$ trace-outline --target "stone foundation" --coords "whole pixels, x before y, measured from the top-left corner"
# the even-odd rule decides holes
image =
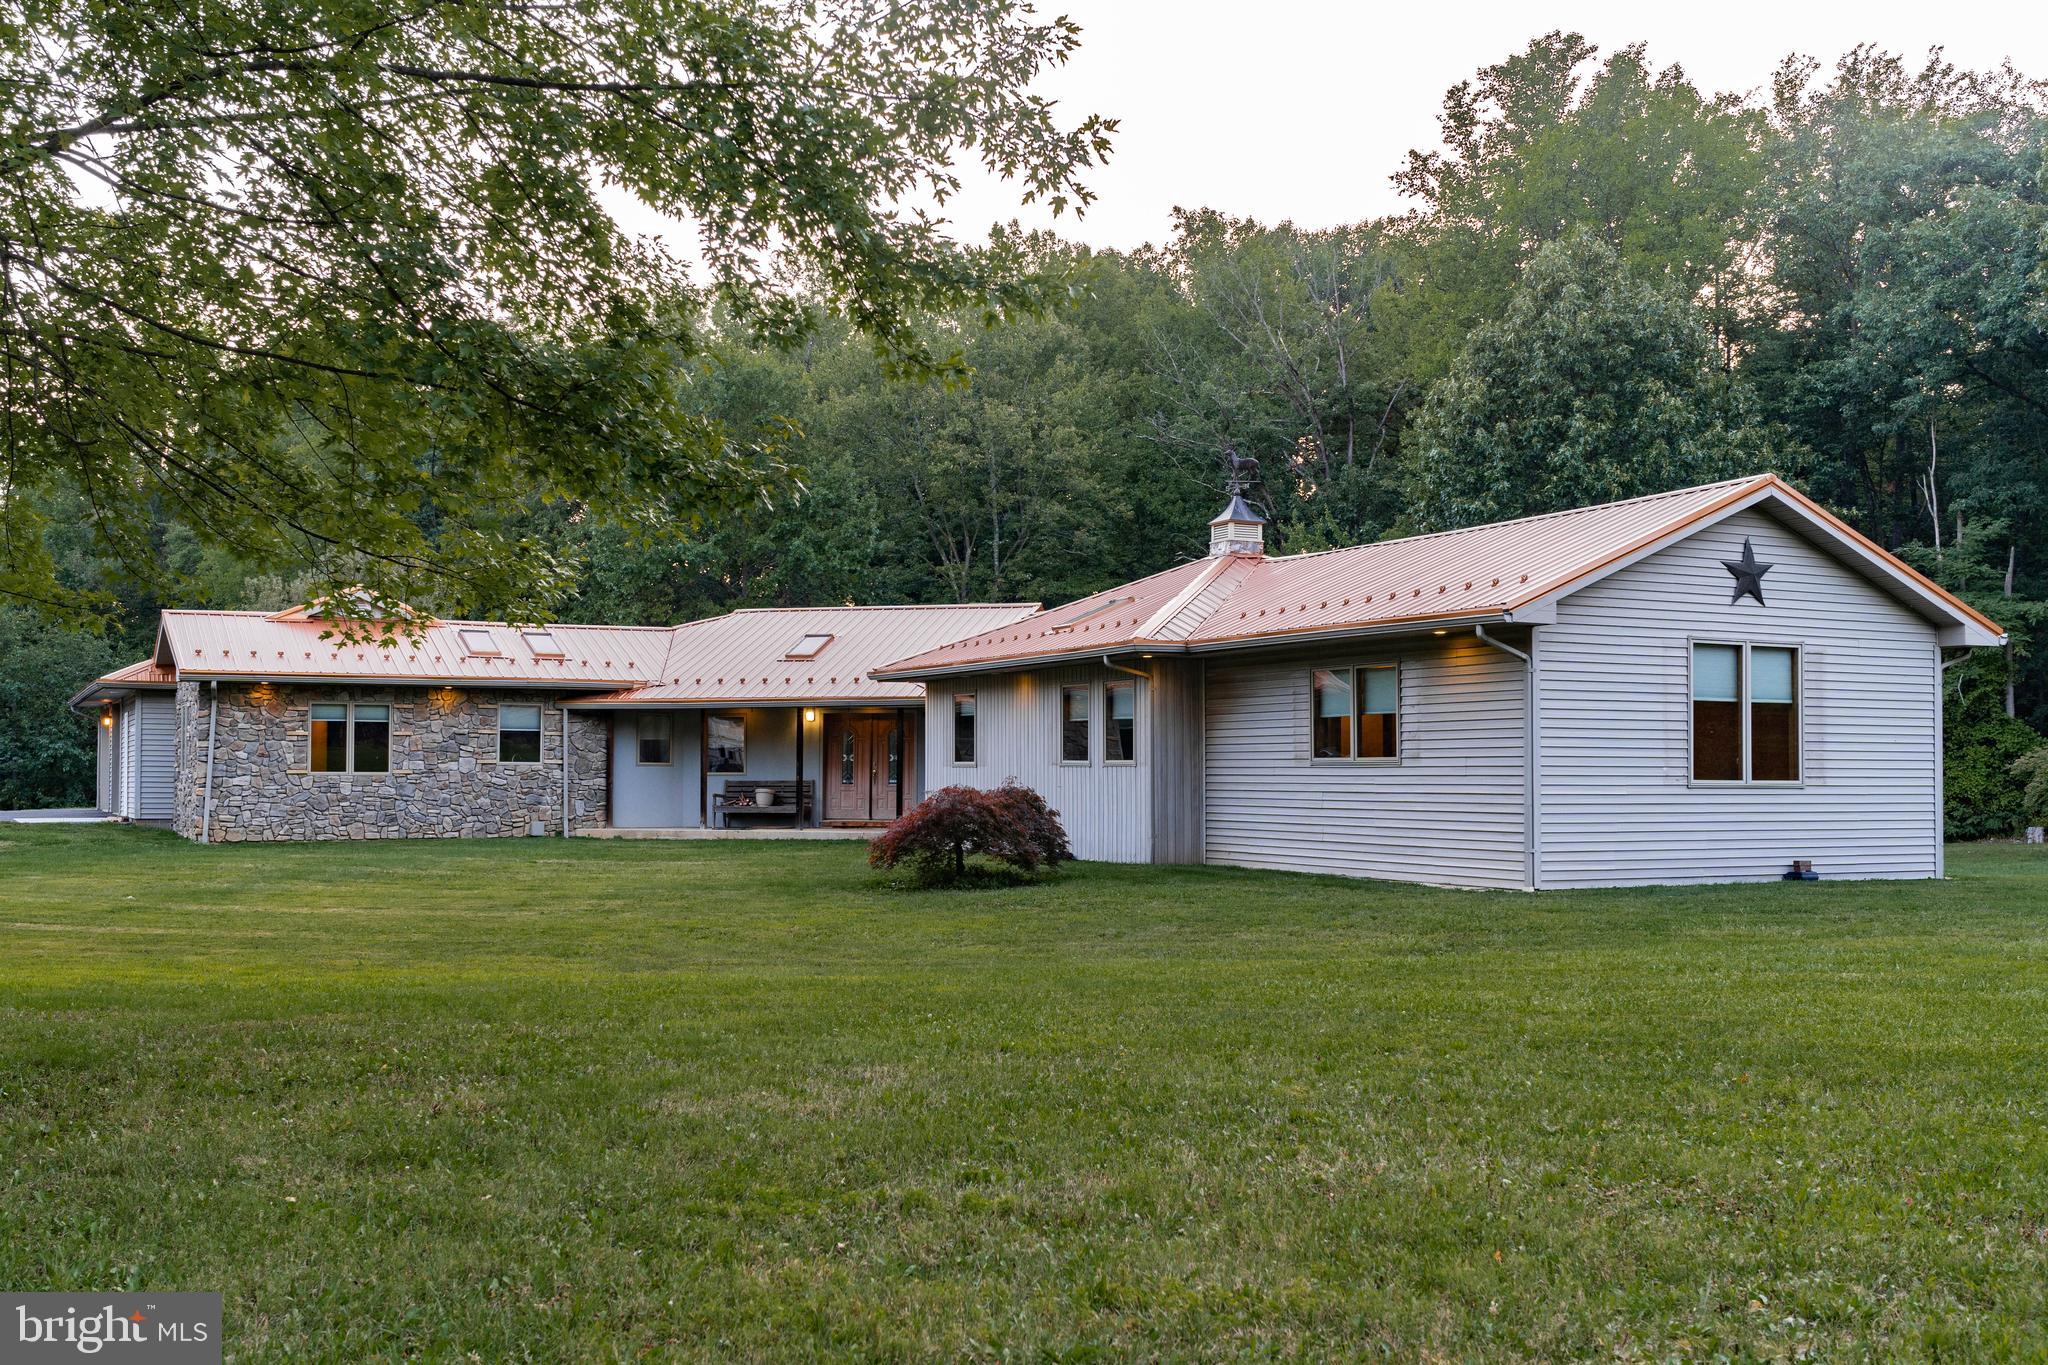
[[[177,793],[174,829],[189,838],[207,837],[214,842],[560,835],[563,798],[563,719],[568,718],[571,829],[604,827],[606,724],[604,716],[563,712],[559,695],[531,690],[427,687],[222,684],[218,691],[218,723],[212,741],[212,815],[204,820],[209,712],[214,693],[207,683],[180,682],[177,695]],[[311,704],[350,701],[391,706],[389,773],[309,772]],[[542,753],[537,765],[498,762],[497,709],[500,704],[541,705]]]

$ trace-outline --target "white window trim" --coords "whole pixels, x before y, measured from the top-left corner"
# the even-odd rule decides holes
[[[979,689],[950,692],[947,715],[949,726],[947,733],[948,766],[962,768],[978,768],[981,749],[979,741]],[[973,748],[974,758],[964,761],[958,758],[957,738],[959,717],[958,708],[959,699],[964,696],[973,699],[975,710],[970,720],[973,732]]]
[[[396,736],[396,704],[392,702],[358,703],[352,700],[345,702],[308,702],[306,739],[308,747],[307,774],[317,778],[348,777],[361,776],[381,779],[391,775]],[[344,768],[340,770],[313,769],[311,761],[313,706],[339,705],[345,708],[344,724]],[[359,772],[355,762],[356,712],[359,705],[382,707],[386,712],[385,724],[387,728],[386,765],[385,769]]]
[[[706,753],[703,759],[704,769],[707,776],[729,779],[748,776],[750,744],[747,734],[747,725],[745,714],[726,712],[711,714],[707,718],[704,734]],[[739,770],[721,770],[710,766],[709,749],[709,720],[730,720],[740,725],[742,766]]]
[[[1409,736],[1404,718],[1404,670],[1401,661],[1368,659],[1327,665],[1310,665],[1308,730],[1311,765],[1345,767],[1368,766],[1388,767],[1401,766]],[[1361,756],[1357,753],[1359,734],[1358,709],[1362,696],[1358,675],[1360,671],[1368,668],[1393,668],[1395,676],[1395,695],[1396,740],[1395,753],[1390,756]],[[1315,702],[1314,674],[1318,671],[1341,672],[1348,675],[1351,692],[1351,754],[1347,756],[1319,756],[1314,754]]]
[[[534,704],[536,715],[536,725],[533,732],[539,737],[537,756],[534,760],[507,760],[503,753],[503,738],[506,731],[503,722],[503,714],[507,705],[528,705],[515,703],[498,703],[495,708],[497,727],[496,762],[502,766],[539,767],[545,764],[546,709],[544,705]]]
[[[1707,636],[1687,636],[1684,706],[1687,743],[1685,775],[1687,787],[1712,790],[1747,789],[1788,790],[1804,788],[1809,770],[1806,740],[1807,691],[1804,673],[1807,650],[1802,642],[1770,638],[1741,639]],[[1696,777],[1696,727],[1694,721],[1694,670],[1698,645],[1718,645],[1739,650],[1739,753],[1743,775],[1736,779],[1701,779]],[[1793,651],[1794,724],[1794,744],[1799,776],[1791,780],[1768,780],[1751,778],[1751,649],[1757,647]]]
[[[633,749],[636,767],[673,767],[676,735],[673,713],[651,712],[635,718]],[[668,730],[668,758],[658,761],[647,761],[643,756],[641,725],[644,717],[657,716],[667,720]]]
[[[1054,736],[1054,755],[1056,766],[1068,768],[1093,767],[1098,750],[1095,721],[1097,685],[1091,682],[1083,684],[1064,683],[1057,686],[1056,721]],[[1064,734],[1067,721],[1065,706],[1067,693],[1073,690],[1080,690],[1087,699],[1088,707],[1086,744],[1088,752],[1087,757],[1077,760],[1065,758]]]
[[[1102,761],[1104,766],[1129,767],[1137,766],[1140,749],[1138,679],[1106,679],[1100,684],[1102,725]],[[1123,759],[1114,759],[1109,756],[1109,735],[1115,722],[1109,702],[1110,691],[1118,687],[1129,687],[1132,699],[1132,727],[1131,756]]]

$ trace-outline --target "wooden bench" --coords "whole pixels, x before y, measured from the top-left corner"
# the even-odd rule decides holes
[[[735,816],[747,820],[787,820],[793,827],[799,823],[798,795],[801,787],[802,816],[807,819],[813,815],[814,783],[810,778],[800,782],[793,780],[773,780],[745,781],[720,792],[713,798],[713,812],[722,815],[725,827],[733,827]],[[774,804],[766,806],[754,803],[754,793],[759,789],[768,789],[774,792]]]

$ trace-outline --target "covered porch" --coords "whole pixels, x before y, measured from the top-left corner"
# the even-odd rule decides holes
[[[923,708],[913,705],[785,703],[732,706],[644,703],[609,705],[599,703],[576,708],[606,720],[605,828],[583,832],[613,837],[868,837],[923,797],[918,749]]]

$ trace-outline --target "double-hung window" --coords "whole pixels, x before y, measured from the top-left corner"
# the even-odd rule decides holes
[[[673,716],[667,713],[646,713],[636,719],[636,765],[641,766],[657,766],[668,765],[672,762]]]
[[[501,704],[498,708],[498,758],[500,763],[517,764],[538,764],[541,760],[541,707],[537,705],[517,705]]]
[[[953,694],[953,763],[960,765],[973,765],[976,761],[976,712],[977,694],[973,692],[962,692]]]
[[[746,770],[746,742],[745,719],[740,716],[713,716],[706,718],[707,770],[715,774],[744,774]]]
[[[1796,647],[1742,643],[1694,642],[1691,659],[1691,780],[1697,783],[1789,783],[1801,780],[1800,654]]]
[[[309,769],[314,772],[384,773],[389,771],[390,731],[390,707],[384,704],[316,703],[310,707],[309,749]]]
[[[1087,764],[1090,760],[1091,688],[1086,685],[1061,687],[1060,762],[1064,764]]]
[[[1135,763],[1135,684],[1130,681],[1106,682],[1104,687],[1106,719],[1104,759],[1106,763]]]
[[[1399,668],[1393,663],[1313,670],[1312,681],[1312,756],[1317,759],[1341,759],[1398,760]]]

